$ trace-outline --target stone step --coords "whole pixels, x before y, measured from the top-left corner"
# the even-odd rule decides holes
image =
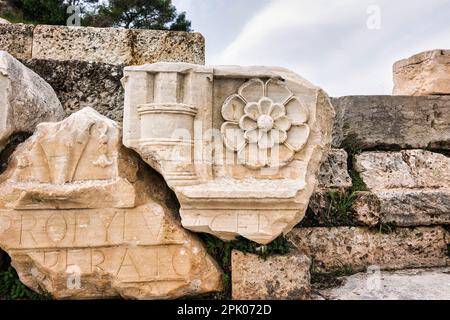
[[[344,282],[341,286],[334,288],[318,291],[319,296],[327,300],[450,300],[450,268],[436,268],[432,269],[420,269],[389,271],[381,271],[377,269],[372,269],[367,272],[359,273],[351,276],[339,278]]]
[[[444,155],[423,150],[404,150],[399,152],[364,152],[356,156],[354,167],[361,177],[368,188],[379,199],[379,217],[385,223],[394,223],[399,226],[422,226],[429,225],[450,224],[450,158]]]
[[[341,149],[333,149],[320,170],[318,187],[309,204],[310,211],[303,226],[325,227],[336,226],[375,226],[381,223],[405,227],[444,225],[450,224],[450,158],[442,154],[421,150],[405,150],[397,152],[364,152],[355,156],[354,167],[364,183],[366,191],[347,192],[350,188],[352,183],[347,171],[347,153]],[[345,217],[336,217],[345,214]],[[347,212],[342,212],[346,208]]]
[[[310,259],[302,253],[294,251],[287,255],[283,255],[270,256],[265,259],[256,255],[233,250],[232,255],[232,298],[238,300],[306,300],[310,298],[310,293],[311,289],[310,282]]]
[[[450,149],[450,96],[425,96],[421,97],[405,96],[345,96],[347,97],[332,98],[332,103],[337,113],[333,134],[333,147],[340,148],[345,146],[353,148],[371,149],[383,147],[422,148]]]
[[[422,52],[410,57],[396,62],[393,67],[394,83],[393,95],[412,95],[417,96],[450,94],[450,50],[443,50],[440,49]]]
[[[323,273],[339,271],[343,269],[357,271],[363,270],[368,267],[376,265],[382,269],[397,269],[431,267],[444,267],[450,265],[450,258],[448,254],[448,246],[450,242],[450,236],[448,231],[441,227],[399,228],[390,233],[383,233],[363,227],[337,227],[333,228],[296,228],[287,235],[288,239],[300,250],[312,258],[312,271]]]

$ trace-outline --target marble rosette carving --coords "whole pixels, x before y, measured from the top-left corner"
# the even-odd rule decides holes
[[[241,86],[238,90],[239,94],[233,94],[227,99],[222,107],[222,115],[226,122],[222,125],[221,130],[225,144],[229,150],[237,152],[238,158],[242,164],[250,168],[257,169],[268,167],[276,168],[286,165],[293,160],[295,153],[301,150],[305,145],[309,137],[310,129],[307,123],[309,115],[309,111],[293,93],[281,81],[270,79],[265,83],[259,79],[252,79]],[[272,95],[270,91],[273,86],[274,92],[282,92],[282,95]]]
[[[225,240],[230,240],[242,236],[265,245],[283,233],[287,233],[303,219],[311,195],[316,184],[316,174],[330,147],[334,111],[325,92],[286,69],[259,67],[212,67],[178,63],[158,63],[150,65],[127,67],[123,81],[125,89],[124,145],[137,151],[145,161],[161,173],[169,185],[175,192],[181,204],[180,214],[183,226],[191,231],[211,233]]]

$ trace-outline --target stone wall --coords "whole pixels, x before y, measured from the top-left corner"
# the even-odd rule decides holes
[[[322,167],[319,177],[319,186],[310,202],[310,210],[300,225],[287,235],[289,241],[311,258],[312,290],[320,299],[344,299],[349,297],[352,286],[364,286],[355,280],[372,278],[374,270],[383,276],[390,270],[439,267],[434,272],[436,279],[445,279],[445,267],[450,265],[449,251],[450,239],[450,211],[449,202],[450,181],[448,177],[450,170],[450,97],[442,96],[350,96],[331,99],[337,115],[333,133],[333,146],[341,149],[334,149]],[[403,288],[370,291],[365,287],[360,289],[360,299],[367,297],[388,298],[405,296]],[[421,272],[416,272],[408,281],[421,283],[422,299],[434,291],[422,283]],[[340,283],[344,284],[342,288],[326,289]],[[448,298],[449,292],[438,293],[439,296]],[[342,276],[363,272],[353,277]],[[392,271],[394,276],[404,271]],[[332,296],[327,292],[336,292]]]
[[[123,89],[120,81],[123,76],[123,67],[130,65],[137,65],[161,61],[176,62],[186,62],[198,64],[205,64],[205,42],[203,37],[200,33],[173,32],[154,30],[129,30],[109,28],[93,28],[16,24],[0,24],[0,50],[6,51],[23,62],[28,67],[34,71],[52,86],[61,102],[67,116],[88,106],[116,121],[121,122],[123,117]]]
[[[0,44],[0,50],[5,50],[17,58],[24,59],[47,59],[63,61],[72,60],[77,60],[93,62],[99,62],[118,65],[136,65],[160,61],[177,62],[187,62],[199,64],[204,64],[205,59],[204,50],[204,37],[198,33],[159,31],[161,30],[137,30],[106,28],[76,27],[37,25],[37,26],[21,24],[0,24],[1,39]]]
[[[372,268],[383,270],[397,270],[413,268],[442,268],[450,266],[449,250],[450,240],[450,96],[354,96],[331,98],[336,114],[333,132],[333,148],[317,173],[318,183],[310,201],[305,219],[285,236],[287,241],[294,248],[287,255],[270,257],[265,260],[235,250],[231,258],[233,297],[251,299],[308,299],[317,294],[328,297],[317,288],[324,284],[322,279],[331,275],[353,273]],[[114,216],[122,211],[124,217],[135,211],[140,216],[140,203],[123,206],[130,200],[122,189],[102,184],[117,183],[115,174],[95,177],[94,184],[86,182],[93,177],[76,180],[75,168],[68,185],[62,188],[58,181],[47,181],[41,172],[46,155],[38,152],[43,145],[52,159],[65,154],[86,165],[95,160],[93,172],[101,172],[112,166],[119,175],[131,175],[122,182],[136,184],[137,193],[147,197],[143,203],[156,203],[168,210],[162,215],[154,205],[153,216],[167,219],[152,226],[165,226],[163,236],[180,233],[177,245],[186,246],[186,238],[196,245],[173,253],[167,251],[166,245],[174,245],[168,239],[150,238],[147,246],[162,245],[163,256],[179,259],[186,268],[185,253],[206,256],[203,245],[180,225],[176,197],[152,170],[150,179],[139,171],[127,172],[131,162],[150,170],[137,155],[128,151],[119,143],[119,128],[124,116],[124,90],[121,82],[124,66],[162,61],[179,61],[204,64],[204,40],[200,34],[143,30],[125,30],[0,24],[0,49],[7,50],[50,84],[60,101],[66,116],[76,114],[55,126],[44,125],[14,153],[7,172],[0,180],[4,192],[0,193],[0,203],[7,214],[3,218],[28,211],[29,219],[51,219],[41,214],[75,210],[88,203],[87,217],[102,227],[102,223],[90,209],[105,211],[114,228],[124,227]],[[196,274],[186,273],[190,286],[176,286],[176,294],[170,294],[171,284],[162,291],[155,286],[122,289],[122,283],[105,295],[110,297],[143,298],[165,298],[220,290],[219,276],[222,270],[208,257],[209,275],[203,267],[205,262],[193,260],[191,267],[200,268]],[[111,258],[110,270],[102,270],[105,278],[120,268],[127,257],[125,267],[147,267],[144,260],[135,263],[125,250],[121,264],[115,262],[116,251],[129,245],[125,237],[100,243],[94,230],[88,230],[90,237],[112,251],[104,256]],[[38,291],[40,285],[26,267],[33,264],[41,265],[38,258],[24,257],[21,253],[22,247],[11,246],[12,237],[18,236],[12,230],[2,241],[20,265],[25,266],[20,272],[28,285]],[[223,86],[226,76],[236,75],[236,69],[220,70],[219,90],[230,91],[216,100],[221,104],[231,91],[240,93],[257,82],[242,83],[242,78]],[[76,295],[48,285],[45,289],[55,292],[55,297],[102,297],[102,292],[95,289]],[[107,142],[104,129],[109,120],[84,107],[91,107],[103,115],[116,121],[109,130],[114,133],[114,150],[106,151]],[[66,270],[55,265],[40,270],[41,274],[63,283]],[[86,151],[77,145],[79,155],[70,152],[70,141],[64,143],[65,136],[90,147]],[[94,192],[120,198],[116,203],[99,203]],[[148,236],[148,231],[137,226],[128,230],[131,236]],[[267,246],[258,246],[258,253],[277,248],[278,240]],[[26,250],[37,250],[36,245],[29,237]],[[200,287],[197,280],[199,276],[212,280]],[[68,164],[64,164],[60,179],[66,178]],[[79,125],[85,121],[84,131],[90,134],[79,134]],[[20,185],[15,178],[28,171]],[[154,155],[148,152],[146,161],[152,163]],[[0,157],[2,169],[6,169],[6,160]],[[89,276],[95,278],[91,260]],[[91,117],[97,123],[91,133]],[[247,241],[244,246],[232,244],[241,249],[250,247]],[[209,86],[211,79],[206,78],[202,85]],[[29,231],[44,236],[32,226]],[[258,211],[257,206],[252,206],[247,212]],[[60,227],[62,221],[50,220]],[[329,101],[323,94],[320,102]],[[199,90],[194,86],[186,86],[190,90]],[[93,134],[95,145],[89,142]],[[41,162],[27,161],[30,157]],[[110,160],[119,158],[117,165]],[[48,162],[56,168],[60,164]],[[83,250],[90,246],[83,242]],[[108,235],[109,227],[102,231]],[[268,187],[266,195],[272,194]],[[34,165],[40,170],[31,170]],[[50,184],[43,187],[39,183]]]
[[[63,61],[43,59],[26,59],[21,61],[48,82],[54,89],[60,101],[67,116],[86,107],[91,107],[103,115],[108,117],[118,122],[122,122],[123,116],[123,100],[124,94],[121,82],[123,75],[123,66],[119,65],[115,65],[98,62],[91,62],[75,60]]]
[[[425,96],[421,97],[405,96],[346,96],[332,99],[332,103],[335,108],[337,115],[333,135],[333,145],[337,148],[345,146],[350,146],[354,148],[369,149],[379,148],[379,149],[396,147],[405,148],[421,148],[450,149],[450,96]]]

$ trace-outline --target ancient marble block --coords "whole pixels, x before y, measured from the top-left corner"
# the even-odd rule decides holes
[[[21,133],[32,133],[39,123],[47,121],[57,121],[62,119],[64,114],[60,103],[54,91],[48,83],[47,83],[35,73],[23,65],[8,53],[4,51],[0,51],[0,151],[4,149],[13,135]]]
[[[310,282],[310,270],[311,260],[306,256],[300,252],[294,252],[285,256],[272,256],[265,259],[253,254],[248,254],[235,250],[232,253],[232,298],[236,300],[306,300],[310,298],[311,289]]]
[[[137,151],[147,163],[160,172],[176,194],[181,205],[180,212],[183,226],[191,231],[211,233],[227,241],[241,236],[265,245],[284,233],[289,232],[304,216],[311,195],[316,185],[318,171],[330,148],[334,111],[325,92],[286,69],[261,67],[212,67],[180,63],[159,63],[148,65],[125,68],[123,84],[125,89],[124,130],[124,145]]]
[[[394,232],[386,234],[363,227],[337,227],[335,228],[297,228],[288,234],[288,239],[300,250],[311,257],[315,272],[331,272],[345,268],[357,271],[373,265],[382,269],[397,269],[446,266],[450,264],[447,247],[450,241],[450,233],[441,227],[398,228]]]
[[[450,50],[433,50],[420,53],[406,59],[401,60],[395,63],[393,67],[394,86],[393,95],[410,95],[417,96],[450,94]]]
[[[346,96],[348,97],[332,98],[331,100],[337,114],[333,132],[333,147],[338,148],[350,147],[352,148],[371,149],[391,147],[414,148],[425,148],[429,147],[450,150],[450,96],[429,96],[425,97],[403,96]]]
[[[25,24],[18,24],[0,23],[0,50],[9,52],[13,56],[18,59],[28,59],[32,57],[33,36],[33,32],[34,26]]]
[[[99,114],[90,108],[85,108],[61,122],[40,124],[32,137],[18,147],[13,156],[9,167],[2,177],[0,185],[0,247],[9,254],[22,282],[34,290],[48,292],[58,299],[113,298],[147,299],[170,298],[221,290],[221,271],[204,249],[202,243],[180,226],[175,217],[176,209],[166,205],[169,192],[141,160],[122,146],[120,128],[117,123]]]
[[[26,66],[35,72],[51,85],[59,99],[67,116],[86,107],[91,107],[103,115],[115,121],[122,122],[123,118],[123,106],[124,92],[120,81],[123,76],[123,66],[95,62],[91,62],[76,60],[64,61],[40,59],[28,59],[22,61]]]
[[[320,296],[327,300],[450,300],[450,268],[445,268],[417,269],[389,271],[382,271],[375,269],[371,269],[366,272],[359,273],[351,276],[340,278],[345,284],[335,288],[320,291]]]
[[[356,156],[355,168],[360,174],[364,182],[380,201],[380,217],[385,222],[393,222],[400,226],[436,225],[450,223],[450,158],[445,155],[422,150],[407,150],[399,152],[365,152]]]
[[[66,61],[71,60],[78,60],[92,62],[97,62],[118,65],[135,65],[160,61],[180,61],[192,63],[204,63],[204,38],[198,33],[145,30],[136,30],[111,28],[74,27],[38,25],[34,31],[32,59],[46,59]]]

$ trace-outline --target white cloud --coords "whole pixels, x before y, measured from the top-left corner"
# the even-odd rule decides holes
[[[194,29],[202,33],[206,39],[206,56],[208,64],[273,65],[289,68],[316,84],[321,86],[332,95],[390,94],[392,89],[392,65],[396,60],[404,58],[421,51],[437,48],[450,48],[450,21],[447,16],[450,11],[450,0],[352,0],[205,0],[173,0],[179,11],[187,11],[188,17],[192,20]],[[381,30],[371,30],[367,29],[367,8],[372,5],[379,6],[381,15]]]

